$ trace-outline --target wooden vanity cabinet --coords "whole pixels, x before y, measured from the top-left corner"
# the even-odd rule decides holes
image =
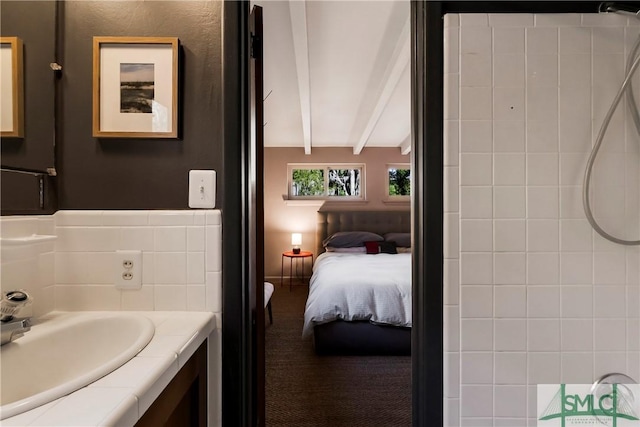
[[[207,340],[205,340],[184,366],[180,370],[168,385],[135,425],[135,427],[205,427],[207,423]]]

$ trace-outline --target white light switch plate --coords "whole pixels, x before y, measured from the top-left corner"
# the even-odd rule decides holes
[[[213,170],[191,170],[189,173],[189,208],[215,208],[216,186],[216,172]]]

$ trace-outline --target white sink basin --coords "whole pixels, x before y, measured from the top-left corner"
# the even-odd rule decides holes
[[[22,337],[13,342],[0,347],[0,419],[4,419],[32,409],[68,394],[91,383],[113,371],[131,359],[146,346],[154,335],[154,325],[148,318],[137,314],[124,313],[77,312],[79,313],[57,313],[36,324]]]

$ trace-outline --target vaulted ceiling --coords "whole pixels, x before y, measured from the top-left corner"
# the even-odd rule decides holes
[[[302,147],[308,155],[315,147],[353,147],[354,153],[358,154],[367,147],[397,147],[407,154],[410,148],[410,45],[409,2],[404,0],[386,1],[341,1],[263,0],[254,2],[263,7],[264,29],[264,47],[265,147]]]

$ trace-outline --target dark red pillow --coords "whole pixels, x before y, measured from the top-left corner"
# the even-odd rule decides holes
[[[376,254],[380,253],[380,247],[379,242],[375,241],[366,241],[368,242],[364,242],[366,249],[366,253],[369,254]]]

